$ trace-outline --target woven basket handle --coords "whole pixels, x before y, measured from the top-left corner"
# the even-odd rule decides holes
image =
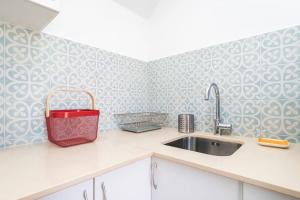
[[[85,93],[90,96],[90,97],[92,101],[92,109],[95,110],[96,108],[96,99],[95,97],[90,91],[78,89],[55,89],[51,91],[50,91],[46,98],[46,117],[49,117],[50,115],[50,101],[51,97],[55,95],[55,93],[60,92],[81,92]]]

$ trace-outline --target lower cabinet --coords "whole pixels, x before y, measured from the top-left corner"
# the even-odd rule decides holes
[[[258,187],[248,184],[244,184],[243,189],[243,200],[295,200],[299,199],[276,192]]]
[[[93,179],[86,181],[77,185],[67,188],[61,191],[57,192],[45,197],[41,198],[41,200],[93,200]]]
[[[39,200],[151,200],[151,185],[150,181],[151,173],[150,169],[151,165],[151,158],[146,158],[148,159],[141,160],[134,163],[117,169],[95,178],[90,180],[71,187],[67,188],[63,190],[44,197]]]
[[[224,177],[213,174],[189,167],[164,160],[153,158],[152,165],[153,176],[152,179],[152,200],[181,200],[185,199],[190,200],[218,200],[222,199],[235,200],[239,200],[241,196],[241,184],[237,181]]]
[[[297,200],[297,198],[292,197],[248,184],[242,183],[238,181],[203,171],[173,162],[156,158],[148,158],[117,169],[92,179],[42,198],[39,200],[181,200],[185,199],[190,200],[219,200],[223,199],[234,200]]]
[[[95,200],[151,200],[151,186],[150,181],[151,173],[150,169],[151,163],[151,158],[142,160],[135,163],[118,169],[103,175],[95,178],[95,183],[94,187],[95,193]]]

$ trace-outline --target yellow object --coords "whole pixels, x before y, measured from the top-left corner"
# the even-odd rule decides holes
[[[258,138],[257,140],[258,144],[265,146],[268,146],[282,148],[288,148],[289,146],[289,142],[286,140],[275,139],[267,138]]]

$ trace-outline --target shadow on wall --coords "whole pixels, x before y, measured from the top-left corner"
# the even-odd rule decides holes
[[[115,2],[124,7],[125,7],[135,13],[142,17],[147,19],[148,18],[152,15],[153,11],[160,0],[114,0]]]

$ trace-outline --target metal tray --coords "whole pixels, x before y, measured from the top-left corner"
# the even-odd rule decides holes
[[[116,114],[114,115],[120,128],[123,130],[138,133],[159,129],[164,125],[167,118],[167,114],[166,113],[146,112],[142,112],[140,113],[130,113]]]

